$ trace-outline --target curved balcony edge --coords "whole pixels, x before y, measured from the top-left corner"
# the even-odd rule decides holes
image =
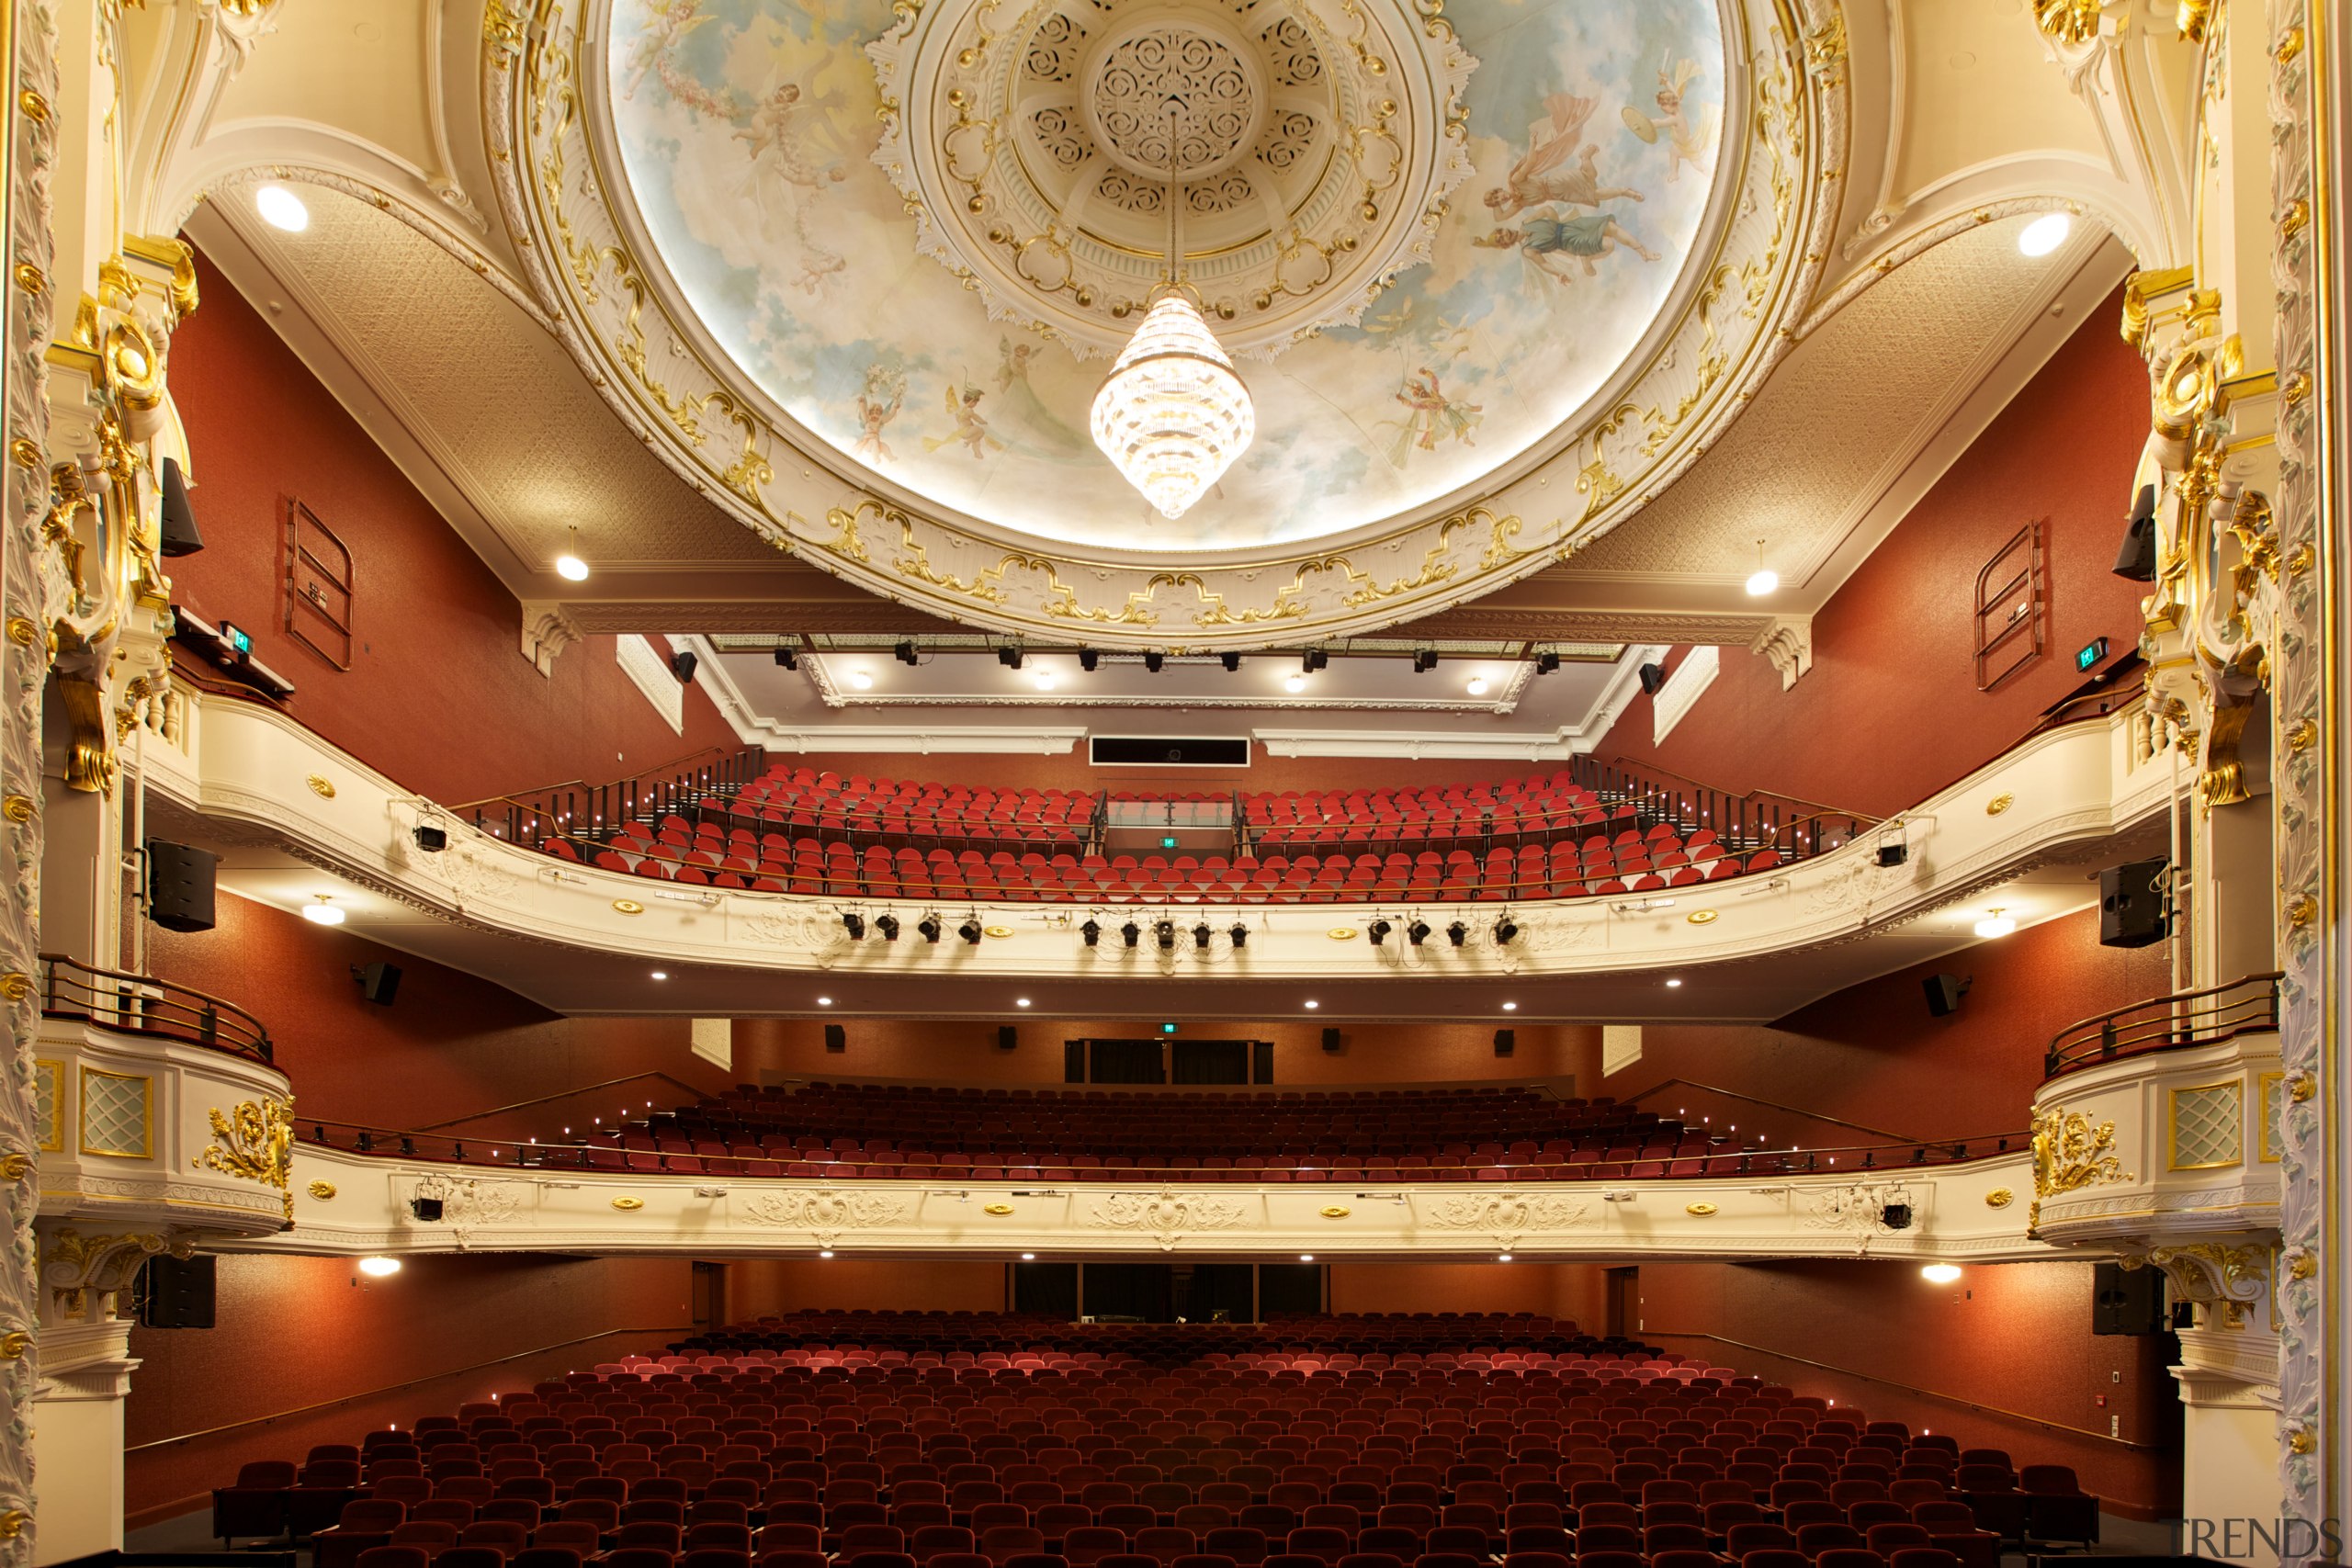
[[[1161,977],[1193,972],[1193,944],[1082,947],[1078,928],[1090,910],[1162,912],[1162,906],[859,900],[676,886],[563,863],[466,826],[271,709],[201,694],[188,704],[177,745],[150,734],[141,761],[147,782],[174,806],[201,814],[216,840],[278,850],[440,919],[499,935],[659,961],[770,971],[1023,976]],[[2095,855],[2103,840],[2162,810],[2175,784],[2168,757],[2140,755],[2137,705],[2041,732],[1872,834],[1775,872],[1639,896],[1465,903],[1384,899],[1369,903],[1173,905],[1179,925],[1250,926],[1249,947],[1227,954],[1241,980],[1574,975],[1717,964],[1845,943],[1918,919],[2023,871]],[[932,908],[969,916],[989,934],[979,942],[853,940],[840,919],[844,909],[899,914],[909,931]],[[1462,948],[1332,941],[1333,928],[1411,908],[1440,928],[1458,917],[1478,933]],[[418,849],[412,829],[431,820],[449,829],[448,848],[432,854]],[[1878,864],[1877,840],[1898,832],[1908,847],[1902,865]],[[1518,933],[1498,943],[1490,928],[1507,914]]]

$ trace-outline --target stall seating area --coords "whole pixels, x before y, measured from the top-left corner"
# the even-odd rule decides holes
[[[1460,902],[1634,895],[1770,870],[1784,859],[1775,848],[1736,853],[1702,827],[1684,836],[1670,825],[1630,826],[1584,838],[1494,848],[1317,853],[1102,855],[1067,849],[962,849],[829,840],[673,816],[656,824],[628,824],[606,841],[551,836],[539,842],[548,854],[616,872],[687,884],[854,900],[1070,902],[1101,905],[1345,901]]]
[[[1633,805],[1606,803],[1563,770],[1545,776],[1500,782],[1370,791],[1259,793],[1240,797],[1247,840],[1261,852],[1305,845],[1413,845],[1429,842],[1514,840],[1522,836],[1589,833],[1634,819]]]
[[[288,1536],[308,1543],[320,1568],[1996,1568],[2003,1548],[2040,1551],[2097,1540],[2098,1505],[2064,1466],[2030,1464],[1707,1364],[1631,1345],[1558,1354],[1498,1343],[1487,1356],[1363,1356],[1341,1368],[1326,1344],[1360,1328],[1300,1319],[1281,1325],[1302,1348],[1237,1356],[1206,1334],[1195,1357],[1150,1363],[1112,1351],[1020,1346],[1011,1325],[972,1321],[974,1337],[1017,1342],[995,1350],[873,1348],[867,1336],[839,1345],[630,1357],[310,1453],[252,1464],[214,1495],[213,1530],[225,1540]]]
[[[1738,1168],[1739,1147],[1668,1117],[1612,1100],[1556,1098],[1531,1088],[1258,1093],[1182,1090],[963,1089],[862,1083],[814,1083],[734,1091],[629,1122],[616,1132],[622,1168],[696,1170],[716,1160],[774,1162],[782,1175],[827,1179],[1206,1180],[1258,1183],[1323,1180],[1505,1180],[1687,1176]]]

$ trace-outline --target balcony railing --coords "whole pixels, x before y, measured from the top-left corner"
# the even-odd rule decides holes
[[[1295,1156],[1266,1167],[1204,1166],[1118,1156],[1125,1163],[1079,1163],[1067,1155],[952,1154],[955,1164],[797,1157],[785,1154],[705,1154],[628,1146],[610,1142],[546,1142],[394,1130],[303,1117],[296,1129],[304,1144],[379,1157],[510,1169],[622,1175],[727,1175],[745,1178],[828,1181],[892,1180],[954,1188],[983,1182],[1160,1184],[1173,1182],[1259,1185],[1312,1182],[1381,1186],[1467,1182],[1615,1181],[1675,1178],[1765,1178],[1838,1173],[1874,1176],[2005,1155],[2027,1145],[2025,1131],[1975,1137],[1800,1149],[1722,1149],[1708,1154],[1617,1159],[1404,1164],[1340,1156]]]
[[[173,1041],[233,1055],[273,1066],[273,1050],[266,1028],[243,1010],[201,992],[153,977],[95,968],[61,954],[42,954],[40,961],[42,967],[42,1010],[45,1017],[75,1019],[102,1030]]]
[[[2081,1021],[2056,1035],[2045,1054],[2045,1080],[2124,1056],[2220,1043],[2244,1033],[2277,1030],[2278,971],[2247,976],[2221,986],[2157,998]]]
[[[767,761],[763,750],[748,749],[729,752],[713,746],[659,764],[640,774],[599,784],[574,780],[450,807],[450,814],[470,821],[478,829],[514,842],[535,844],[546,838],[568,833],[602,840],[630,821],[650,823],[670,813],[695,813],[706,800],[728,798],[763,773]]]
[[[1686,833],[1712,828],[1720,841],[1747,852],[1771,848],[1785,860],[1806,859],[1837,849],[1878,823],[1878,818],[1765,790],[1736,793],[1707,785],[1655,767],[1580,755],[1571,760],[1571,777],[1606,804],[1634,804],[1645,827],[1663,820]]]

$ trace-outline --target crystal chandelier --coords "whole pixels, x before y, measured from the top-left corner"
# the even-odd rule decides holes
[[[1168,519],[1179,518],[1215,484],[1254,437],[1254,411],[1246,389],[1198,310],[1182,292],[1178,268],[1175,227],[1179,188],[1175,181],[1176,116],[1171,103],[1170,131],[1170,279],[1154,292],[1151,307],[1093,400],[1091,421],[1091,438],[1114,466]]]

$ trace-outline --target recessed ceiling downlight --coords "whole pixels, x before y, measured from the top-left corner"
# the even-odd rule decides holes
[[[2036,258],[2051,254],[2065,242],[2071,232],[2071,217],[2064,212],[2053,212],[2041,216],[2026,226],[2018,234],[2018,249],[2023,255]]]
[[[306,206],[299,196],[282,185],[270,184],[260,186],[254,193],[254,209],[270,225],[287,232],[301,232],[309,227],[310,216]]]
[[[1962,1278],[1962,1270],[1959,1266],[1945,1263],[1925,1265],[1921,1269],[1921,1276],[1929,1282],[1941,1285],[1954,1283]]]

